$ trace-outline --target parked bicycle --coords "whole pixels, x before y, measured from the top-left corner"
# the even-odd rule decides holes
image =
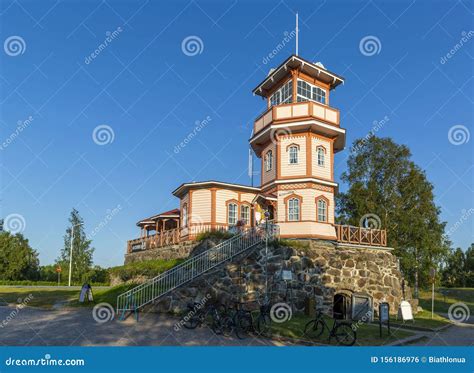
[[[314,339],[320,338],[326,328],[328,335],[328,343],[330,343],[331,338],[335,337],[338,343],[345,346],[352,346],[356,341],[356,332],[353,328],[351,323],[340,321],[334,319],[332,327],[330,328],[323,315],[322,311],[318,310],[316,318],[308,322],[305,327],[304,334],[307,338]]]
[[[195,302],[192,304],[188,304],[189,314],[192,315],[185,320],[184,326],[188,329],[193,329],[204,324],[207,322],[215,334],[231,335],[233,328],[233,322],[227,315],[224,306],[209,305],[204,307],[199,303]]]

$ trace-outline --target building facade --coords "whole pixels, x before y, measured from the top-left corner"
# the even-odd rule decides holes
[[[249,144],[261,163],[261,178],[259,188],[217,181],[194,182],[182,184],[172,194],[179,199],[179,208],[137,222],[141,230],[140,238],[129,241],[127,252],[131,252],[194,239],[202,232],[255,226],[264,222],[266,210],[271,220],[279,226],[281,238],[315,238],[351,244],[363,244],[375,246],[386,246],[386,231],[335,225],[335,195],[339,187],[334,178],[334,159],[336,154],[344,149],[346,131],[340,125],[340,112],[329,104],[335,88],[344,83],[343,78],[328,70],[320,63],[309,62],[294,54],[272,71],[252,92],[266,100],[267,108],[255,121]]]

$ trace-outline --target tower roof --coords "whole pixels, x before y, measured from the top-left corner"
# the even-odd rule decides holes
[[[276,68],[271,70],[267,78],[260,83],[253,91],[254,95],[266,96],[269,91],[286,75],[287,75],[289,70],[294,69],[298,69],[306,74],[330,85],[330,88],[333,89],[340,84],[344,82],[344,78],[324,68],[322,64],[310,62],[296,55],[292,55]]]

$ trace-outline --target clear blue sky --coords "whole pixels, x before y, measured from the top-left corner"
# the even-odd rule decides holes
[[[454,246],[467,247],[473,240],[474,214],[468,213],[473,207],[473,137],[467,143],[463,135],[471,135],[473,119],[473,91],[472,70],[474,38],[468,34],[462,43],[463,33],[472,30],[472,3],[468,1],[359,1],[264,2],[250,1],[193,1],[189,2],[115,1],[3,1],[0,18],[1,54],[0,84],[1,90],[1,140],[10,142],[1,148],[1,217],[21,215],[25,223],[23,232],[40,255],[41,264],[52,263],[58,255],[71,208],[76,207],[85,219],[88,234],[106,220],[107,211],[119,207],[120,211],[94,235],[95,263],[106,266],[122,264],[126,240],[138,236],[137,220],[179,205],[170,192],[184,182],[213,179],[247,184],[247,144],[254,118],[264,109],[264,102],[250,91],[265,77],[270,67],[278,65],[294,51],[294,38],[265,65],[264,59],[294,27],[295,10],[300,14],[300,55],[309,60],[322,62],[328,69],[345,77],[347,82],[331,94],[331,105],[341,110],[341,123],[348,133],[347,143],[367,134],[377,121],[389,118],[377,134],[391,137],[411,148],[415,162],[425,169],[435,187],[436,201],[449,228],[456,226],[451,236]],[[113,129],[114,140],[104,146],[93,141],[93,131],[101,124]],[[194,57],[183,53],[182,41],[189,36],[199,36],[203,46]],[[195,128],[195,121],[211,120],[187,146],[177,153],[173,150]],[[360,41],[367,36],[378,38],[375,54],[368,56],[361,52]],[[105,41],[106,33],[119,30],[106,47],[87,64],[85,59]],[[335,175],[339,178],[346,166],[347,150],[336,156]],[[451,127],[463,125],[451,143],[448,136]],[[15,49],[15,40],[4,43],[10,36],[21,36],[19,49]],[[440,59],[448,54],[450,58],[443,63]],[[462,46],[451,52],[460,41]]]

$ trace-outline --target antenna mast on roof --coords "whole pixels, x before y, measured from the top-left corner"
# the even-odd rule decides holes
[[[298,24],[298,13],[296,13],[296,30],[295,28],[296,34],[296,54],[298,57],[298,31],[299,33]]]

